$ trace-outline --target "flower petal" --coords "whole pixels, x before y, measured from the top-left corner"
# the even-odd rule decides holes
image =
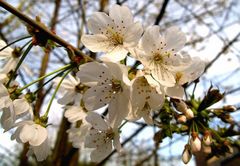
[[[47,138],[48,134],[47,129],[37,124],[34,124],[32,125],[35,131],[35,133],[32,138],[32,139],[29,140],[29,144],[33,146],[38,146],[42,144]]]
[[[103,143],[104,145],[106,135],[107,134],[102,132],[101,134],[98,130],[92,128],[92,129],[89,130],[84,143],[85,147],[90,148],[95,148],[102,145]]]
[[[124,44],[123,42],[124,47],[135,47],[138,43],[138,42],[140,39],[143,32],[143,28],[140,22],[136,22],[138,23],[135,23],[127,29],[124,39]]]
[[[107,52],[107,51],[112,49],[112,47],[109,39],[104,35],[100,34],[90,35],[86,35],[84,34],[81,39],[82,42],[84,46],[85,46],[90,50],[93,52]]]
[[[104,33],[105,35],[105,31],[108,29],[106,28],[114,25],[114,24],[112,20],[106,13],[102,12],[95,12],[88,21],[88,27],[90,31],[94,34],[99,34]]]
[[[125,6],[114,5],[110,8],[109,12],[109,16],[113,19],[115,24],[118,25],[123,25],[130,26],[133,22],[133,16],[129,8]]]
[[[78,70],[77,75],[80,79],[82,83],[88,86],[94,86],[98,84],[96,83],[100,83],[102,82],[107,83],[111,83],[111,76],[110,72],[106,66],[100,63],[95,62],[92,62],[84,64],[79,67],[79,72]]]
[[[68,120],[69,122],[74,123],[85,118],[86,117],[86,113],[84,112],[82,107],[78,106],[72,106],[68,108],[67,109],[64,114],[64,115]]]
[[[103,61],[118,62],[124,59],[127,55],[128,51],[124,48],[122,46],[118,46],[114,48],[110,51],[107,51],[106,54],[103,55],[99,58]]]
[[[182,86],[178,85],[177,85],[173,87],[165,87],[165,91],[166,95],[168,95],[170,97],[174,98],[183,99],[184,93],[184,88]]]
[[[90,158],[91,156],[91,161],[94,162],[99,162],[106,158],[112,151],[112,141],[110,140],[106,142],[105,142],[99,146],[94,150],[91,153]]]
[[[169,50],[174,49],[174,52],[176,52],[183,48],[183,46],[184,46],[186,42],[186,38],[185,34],[181,31],[180,30],[178,27],[170,27],[170,28],[166,30],[165,38],[166,44],[166,49]]]
[[[112,92],[112,87],[110,85],[106,84],[107,85],[103,85],[92,87],[85,92],[83,96],[84,106],[85,106],[87,110],[92,111],[100,108],[107,105],[110,101],[112,97],[113,91]]]
[[[99,130],[104,131],[108,129],[108,125],[107,124],[102,117],[98,114],[94,112],[89,112],[86,117],[87,118],[85,118],[87,122],[91,124],[93,128]]]

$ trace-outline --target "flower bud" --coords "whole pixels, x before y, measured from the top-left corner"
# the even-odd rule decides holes
[[[203,143],[202,146],[202,151],[207,154],[209,154],[213,151],[212,150],[211,146],[208,146]]]
[[[184,164],[187,164],[190,160],[192,156],[191,149],[190,145],[188,144],[186,144],[184,150],[182,154],[182,162],[183,160]]]
[[[177,117],[177,121],[180,123],[184,123],[188,120],[187,119],[185,115],[180,115]]]
[[[196,132],[192,132],[192,136],[190,140],[190,142],[192,153],[199,152],[201,149],[201,142],[198,136],[198,133]]]
[[[185,114],[187,118],[187,119],[191,119],[194,118],[194,114],[192,110],[188,108],[185,113]]]
[[[236,107],[231,105],[226,105],[228,106],[224,106],[223,109],[223,110],[228,112],[232,112],[236,111]]]
[[[211,132],[207,130],[204,132],[203,143],[205,144],[203,145],[210,146],[212,142],[212,139]]]

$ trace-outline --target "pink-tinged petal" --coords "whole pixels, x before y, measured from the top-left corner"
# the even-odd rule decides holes
[[[91,153],[90,158],[91,156],[91,161],[94,162],[99,162],[106,158],[112,151],[112,142],[111,140],[107,140],[109,141],[105,142],[99,146],[94,150]]]
[[[91,124],[93,128],[98,130],[105,131],[108,129],[108,126],[104,119],[101,117],[102,116],[94,112],[89,112],[86,117],[87,118],[85,118],[87,122]]]
[[[171,27],[166,30],[165,38],[166,44],[166,49],[168,50],[172,50],[173,48],[175,53],[176,52],[183,48],[186,42],[186,38],[185,34],[181,31],[180,30],[178,27]]]
[[[97,85],[97,84],[102,82],[107,83],[105,84],[111,83],[111,77],[112,79],[110,72],[106,66],[100,63],[95,62],[92,62],[84,64],[79,67],[79,72],[78,70],[77,75],[80,79],[82,83],[88,86],[93,86]]]
[[[179,85],[175,85],[174,87],[165,87],[165,92],[167,96],[168,94],[168,96],[173,98],[182,99],[184,95],[184,88],[183,87]]]
[[[81,39],[82,42],[84,46],[93,52],[107,52],[108,50],[112,48],[110,41],[105,35],[99,34],[95,34],[97,35],[83,35]]]
[[[110,27],[114,26],[114,24],[112,20],[106,13],[100,12],[95,12],[87,22],[88,22],[88,27],[90,31],[94,34],[98,34],[105,33],[108,27]]]
[[[131,25],[133,22],[133,16],[129,8],[125,6],[114,5],[110,8],[109,12],[109,16],[113,19],[115,24],[121,26],[121,25],[126,26]]]
[[[92,111],[101,108],[105,106],[109,103],[112,98],[113,95],[112,86],[107,84],[105,85],[101,85],[93,87],[92,87],[85,92],[83,96],[84,106],[85,106],[87,110]]]

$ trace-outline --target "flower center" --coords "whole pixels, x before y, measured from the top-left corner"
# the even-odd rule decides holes
[[[183,73],[179,72],[178,71],[175,75],[176,84],[177,83],[178,83],[182,77],[183,75]]]
[[[159,64],[163,62],[163,56],[161,54],[157,53],[156,52],[153,56],[153,59],[155,63]]]
[[[122,91],[121,81],[113,79],[112,80],[112,89],[114,93],[117,93]]]
[[[108,32],[110,32],[109,38],[113,46],[123,45],[123,37],[120,33],[115,31],[112,29],[108,29]]]

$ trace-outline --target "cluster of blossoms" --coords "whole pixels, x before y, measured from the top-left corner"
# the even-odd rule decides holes
[[[184,94],[184,90],[183,86],[197,79],[204,72],[205,62],[199,58],[187,55],[180,52],[186,42],[186,38],[183,32],[177,27],[171,27],[166,30],[164,34],[160,34],[160,30],[159,26],[149,26],[144,30],[142,26],[139,22],[134,22],[133,15],[127,6],[113,5],[108,14],[101,12],[96,12],[88,19],[88,27],[92,34],[88,34],[83,35],[81,40],[84,46],[93,52],[101,52],[100,62],[90,62],[80,65],[75,77],[69,74],[66,79],[60,78],[55,79],[55,87],[60,89],[63,95],[58,101],[66,110],[64,116],[73,124],[68,131],[70,140],[76,148],[84,147],[94,149],[91,153],[91,160],[95,162],[100,162],[110,154],[114,147],[118,152],[122,151],[120,140],[120,131],[124,120],[131,121],[135,121],[143,118],[146,123],[150,125],[154,124],[154,115],[157,115],[167,99],[171,98],[177,111],[179,122],[183,123],[194,118],[194,112],[189,108],[183,100]],[[1,123],[5,131],[16,128],[12,138],[21,143],[29,143],[30,147],[29,154],[34,153],[39,161],[43,160],[47,157],[49,146],[48,147],[47,119],[45,116],[39,117],[35,115],[32,110],[32,102],[29,95],[11,95],[18,87],[17,83],[10,80],[9,84],[8,74],[15,69],[19,59],[17,52],[8,47],[0,52],[0,57],[7,60],[3,68],[0,72],[0,109],[2,112]],[[199,139],[196,133],[192,132],[192,136],[190,142],[186,147],[183,154],[184,162],[188,159],[191,153],[199,150]],[[126,63],[128,55],[135,59],[137,66],[127,67]],[[210,144],[211,136],[206,134],[203,139],[207,147]],[[102,115],[98,112],[104,109],[105,111]],[[1,48],[5,45],[1,40]]]

